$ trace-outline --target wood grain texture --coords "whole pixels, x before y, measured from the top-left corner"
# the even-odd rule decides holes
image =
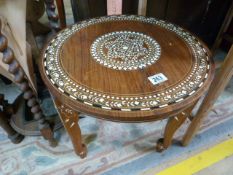
[[[181,126],[190,115],[192,111],[196,104],[196,101],[195,103],[185,110],[177,115],[177,116],[169,118],[167,124],[165,128],[164,134],[164,138],[162,138],[157,141],[156,150],[159,152],[161,152],[168,148],[172,143],[172,140],[175,133]]]
[[[2,60],[2,62],[8,65],[9,65],[9,67],[8,71],[12,74],[14,75],[14,80],[16,84],[18,84],[19,87],[23,94],[24,99],[27,100],[27,104],[33,114],[34,119],[38,121],[38,124],[44,138],[49,140],[51,146],[56,146],[56,142],[54,138],[53,137],[53,133],[49,125],[45,119],[43,115],[42,111],[38,102],[37,96],[31,87],[24,71],[20,65],[20,63],[15,58],[13,50],[9,47],[8,48],[8,43],[7,38],[3,35],[1,31],[0,32],[0,51],[3,55]],[[1,20],[0,22],[0,30],[1,28]]]
[[[75,34],[65,42],[60,53],[61,61],[61,65],[70,77],[81,84],[83,84],[97,91],[102,91],[106,93],[125,94],[129,95],[154,92],[158,92],[166,87],[173,86],[186,76],[192,67],[193,57],[192,53],[187,46],[185,42],[174,33],[154,26],[141,23],[118,21],[111,24],[107,23],[103,23],[95,25],[95,31],[90,27],[82,31]],[[157,66],[151,66],[144,70],[126,71],[118,71],[111,69],[105,67],[95,61],[90,53],[89,49],[96,38],[112,31],[123,31],[126,30],[144,33],[156,39],[156,41],[162,46],[162,54],[160,58],[156,63]],[[155,72],[166,72],[166,76],[168,77],[168,81],[158,86],[154,86],[146,81],[148,76],[155,74]],[[103,75],[105,76],[98,76],[97,74]],[[76,45],[79,47],[72,47]],[[122,81],[124,84],[120,85]],[[69,59],[74,58],[76,59]]]
[[[66,17],[64,4],[63,0],[56,0],[57,7],[59,18],[60,24],[60,28],[63,29],[66,27]]]
[[[116,21],[114,22],[102,23],[89,27],[74,34],[65,41],[59,52],[61,58],[59,61],[66,74],[75,82],[98,92],[102,92],[106,94],[115,94],[119,96],[137,96],[149,94],[156,94],[163,91],[168,88],[176,87],[176,85],[190,74],[191,69],[194,65],[194,56],[190,49],[184,41],[174,33],[160,27],[138,22],[125,21]],[[122,31],[125,30],[144,33],[156,39],[160,45],[162,50],[160,58],[156,63],[142,70],[126,71],[120,71],[104,67],[95,61],[90,54],[90,47],[92,42],[98,37],[112,31]],[[193,103],[195,101],[206,91],[211,81],[213,74],[213,64],[210,58],[209,76],[195,94],[178,103],[169,105],[163,108],[157,108],[153,110],[145,111],[129,111],[131,112],[105,110],[92,107],[69,98],[51,84],[46,75],[43,60],[40,65],[40,70],[43,78],[46,84],[49,88],[52,94],[62,101],[74,108],[84,113],[88,113],[98,117],[116,121],[147,121],[156,120],[176,114]],[[154,87],[147,79],[150,76],[162,72],[168,77],[168,81]],[[208,51],[208,50],[203,43],[204,48]]]
[[[154,20],[150,19],[151,24],[145,17],[134,16],[130,19],[125,16],[113,16],[87,20],[62,31],[45,47],[40,64],[40,71],[43,79],[49,90],[54,97],[54,101],[64,125],[74,145],[75,152],[83,158],[86,154],[86,148],[81,141],[81,132],[78,123],[78,112],[83,113],[107,120],[123,122],[142,122],[158,120],[170,117],[165,131],[164,142],[157,147],[161,151],[171,145],[173,134],[182,124],[188,116],[195,102],[202,96],[209,86],[213,76],[213,64],[208,50],[202,42],[190,35],[184,30],[180,31],[174,26],[170,24],[164,27],[163,23],[153,23]],[[153,64],[131,70],[130,66],[126,65],[125,69],[117,69],[117,66],[109,67],[94,59],[99,51],[104,55],[110,56],[108,48],[102,47],[102,49],[92,50],[93,43],[102,41],[101,37],[114,36],[110,41],[110,46],[115,46],[116,42],[119,38],[114,39],[116,32],[120,36],[131,33],[130,37],[123,37],[123,41],[117,46],[120,47],[127,42],[132,43],[132,38],[137,37],[144,42],[141,46],[147,48],[156,47],[145,42],[145,38],[149,37],[151,41],[155,40],[161,48],[161,52],[155,49],[153,54],[158,54],[159,58]],[[164,73],[169,80],[157,85],[153,85],[148,79],[148,77],[157,73]],[[175,95],[177,91],[186,92],[188,86],[190,91],[186,99],[181,95]],[[126,59],[130,52],[126,52],[121,61]],[[132,45],[140,42],[134,39]],[[108,59],[119,59],[119,55],[115,58],[108,57]],[[195,76],[192,78],[186,80],[188,76]],[[199,46],[196,50],[192,45]],[[164,105],[156,106],[158,102]],[[166,100],[173,99],[170,103]],[[119,31],[128,31],[124,32],[119,33]],[[186,36],[190,36],[187,40]],[[106,46],[106,42],[102,45]],[[171,118],[175,116],[178,118]]]
[[[80,156],[82,158],[86,157],[87,153],[87,149],[85,145],[85,144],[82,143],[81,131],[78,123],[79,117],[77,112],[60,102],[58,99],[54,99],[54,103],[58,111],[64,126],[69,135],[70,135],[72,143],[73,143],[76,154]]]
[[[196,115],[193,119],[183,139],[183,144],[184,146],[188,145],[197,132],[203,120],[207,115],[213,106],[215,102],[230,80],[232,78],[233,74],[233,45],[232,45],[218,73],[215,77],[210,87],[208,92],[201,105]]]

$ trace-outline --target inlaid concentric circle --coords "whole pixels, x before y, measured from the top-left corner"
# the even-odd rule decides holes
[[[210,77],[211,69],[211,62],[207,50],[199,40],[188,32],[180,27],[164,21],[146,17],[133,15],[129,16],[122,15],[120,16],[114,16],[102,17],[83,21],[68,28],[60,32],[55,38],[51,40],[43,55],[43,65],[46,76],[50,83],[60,92],[72,99],[89,106],[99,108],[106,110],[129,111],[149,111],[158,108],[162,108],[182,101],[190,96],[195,96],[196,92],[201,88]],[[93,26],[97,29],[97,25],[110,23],[123,21],[125,26],[128,21],[142,25],[146,24],[150,26],[155,26],[168,32],[173,34],[188,46],[189,50],[192,54],[192,65],[189,72],[182,80],[171,86],[168,86],[161,91],[136,94],[122,94],[110,93],[99,91],[74,80],[65,70],[61,62],[61,51],[63,46],[75,35]],[[154,63],[159,57],[161,50],[156,41],[143,33],[133,32],[135,33],[130,34],[126,26],[124,29],[114,33],[107,33],[100,36],[100,38],[94,39],[88,48],[89,48],[93,58],[100,63],[108,67],[107,61],[110,60],[114,63],[111,68],[119,70],[122,64],[129,62],[136,67],[131,68],[132,70],[140,68],[141,63],[137,64],[130,60],[147,60],[144,62]],[[112,42],[123,44],[120,48],[131,46],[132,42],[130,41],[131,44],[126,44],[121,41],[122,39],[117,39],[121,31],[123,39],[125,36],[127,40],[137,40],[138,43],[136,48],[143,52],[129,52],[129,56],[126,56],[128,52],[118,52],[118,48],[115,54]],[[163,52],[163,45],[167,43],[166,47],[175,47],[172,43],[168,43],[164,39],[164,43],[160,43],[162,50],[160,61],[164,58],[162,54],[171,54]],[[125,74],[132,74],[136,72],[128,71],[130,72],[124,71]],[[118,56],[121,60],[121,64],[116,61]],[[78,46],[72,51],[77,51],[79,46]],[[145,82],[147,82],[147,75],[145,74]],[[171,55],[171,59],[176,58]],[[130,70],[129,65],[126,70]],[[115,73],[119,73],[123,71],[118,71]],[[139,37],[142,41],[138,41]],[[78,51],[82,53],[82,49]],[[84,60],[89,58],[86,56]],[[156,63],[151,66],[156,66]],[[145,70],[140,72],[145,73]]]
[[[94,59],[99,63],[104,66],[109,68],[121,70],[132,70],[141,69],[146,67],[156,62],[159,58],[161,53],[161,49],[158,43],[151,37],[142,33],[129,31],[115,31],[117,32],[112,32],[101,36],[96,39],[91,46],[91,54]]]

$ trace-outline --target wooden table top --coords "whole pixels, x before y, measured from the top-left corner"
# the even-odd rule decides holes
[[[136,121],[157,119],[162,117],[187,106],[195,101],[207,90],[213,75],[213,63],[210,57],[209,51],[205,45],[198,39],[185,30],[173,24],[160,20],[138,16],[125,16],[110,16],[87,20],[74,25],[62,31],[54,38],[49,42],[44,51],[41,64],[41,73],[44,80],[52,94],[73,108],[79,111],[99,116],[112,120]]]

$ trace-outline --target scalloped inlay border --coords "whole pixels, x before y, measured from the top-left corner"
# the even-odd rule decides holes
[[[197,39],[188,32],[179,27],[161,20],[140,16],[131,15],[131,16],[122,15],[120,16],[112,16],[96,18],[84,21],[74,25],[70,28],[68,28],[59,33],[49,44],[44,55],[44,65],[47,77],[58,89],[61,92],[73,99],[90,106],[109,110],[132,111],[141,110],[145,111],[165,107],[172,104],[177,103],[194,94],[202,86],[209,75],[208,73],[210,68],[209,57],[207,51]],[[175,86],[170,87],[163,91],[158,93],[149,93],[144,95],[130,96],[121,95],[117,96],[112,94],[102,93],[89,89],[86,87],[73,81],[65,72],[62,68],[59,61],[59,51],[65,41],[76,32],[88,26],[99,23],[111,21],[119,21],[124,20],[137,21],[157,25],[175,33],[182,38],[191,49],[194,56],[194,62],[190,74]]]

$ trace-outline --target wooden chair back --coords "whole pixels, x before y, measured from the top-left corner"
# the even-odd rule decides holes
[[[72,11],[75,23],[82,20],[101,16],[112,15],[127,14],[131,14],[146,15],[146,12],[147,0],[95,0],[70,0],[71,4]],[[65,11],[64,4],[63,0],[56,0],[56,4],[57,4],[60,23],[61,28],[63,28],[66,26]],[[54,11],[54,4],[51,4],[51,0],[48,9],[51,8],[50,13],[49,11],[50,17],[51,19],[52,17],[51,13],[55,12]],[[58,18],[56,17],[53,19],[55,20]]]
[[[233,0],[215,0],[214,2],[207,0],[193,0],[189,1],[185,0],[163,0],[165,1],[157,0],[120,0],[121,4],[118,2],[119,0],[72,0],[68,1],[60,0],[56,0],[58,15],[57,17],[55,13],[55,9],[54,0],[44,0],[46,4],[46,10],[52,25],[55,30],[57,26],[63,28],[66,26],[65,9],[64,3],[71,2],[71,7],[75,23],[85,19],[114,14],[119,14],[120,10],[122,12],[120,14],[128,14],[143,15],[157,18],[172,22],[181,26],[189,30],[197,35],[201,38],[210,46],[213,44],[221,25],[226,14]],[[57,25],[56,24],[59,18],[60,23],[61,24]],[[117,7],[115,4],[117,3]]]
[[[146,15],[146,6],[147,0],[97,0],[71,0],[73,13],[76,20],[75,22],[79,21],[77,20],[82,20],[87,18],[91,18],[101,16],[112,15],[127,14],[131,14]],[[78,3],[80,4],[78,6],[77,2]]]

